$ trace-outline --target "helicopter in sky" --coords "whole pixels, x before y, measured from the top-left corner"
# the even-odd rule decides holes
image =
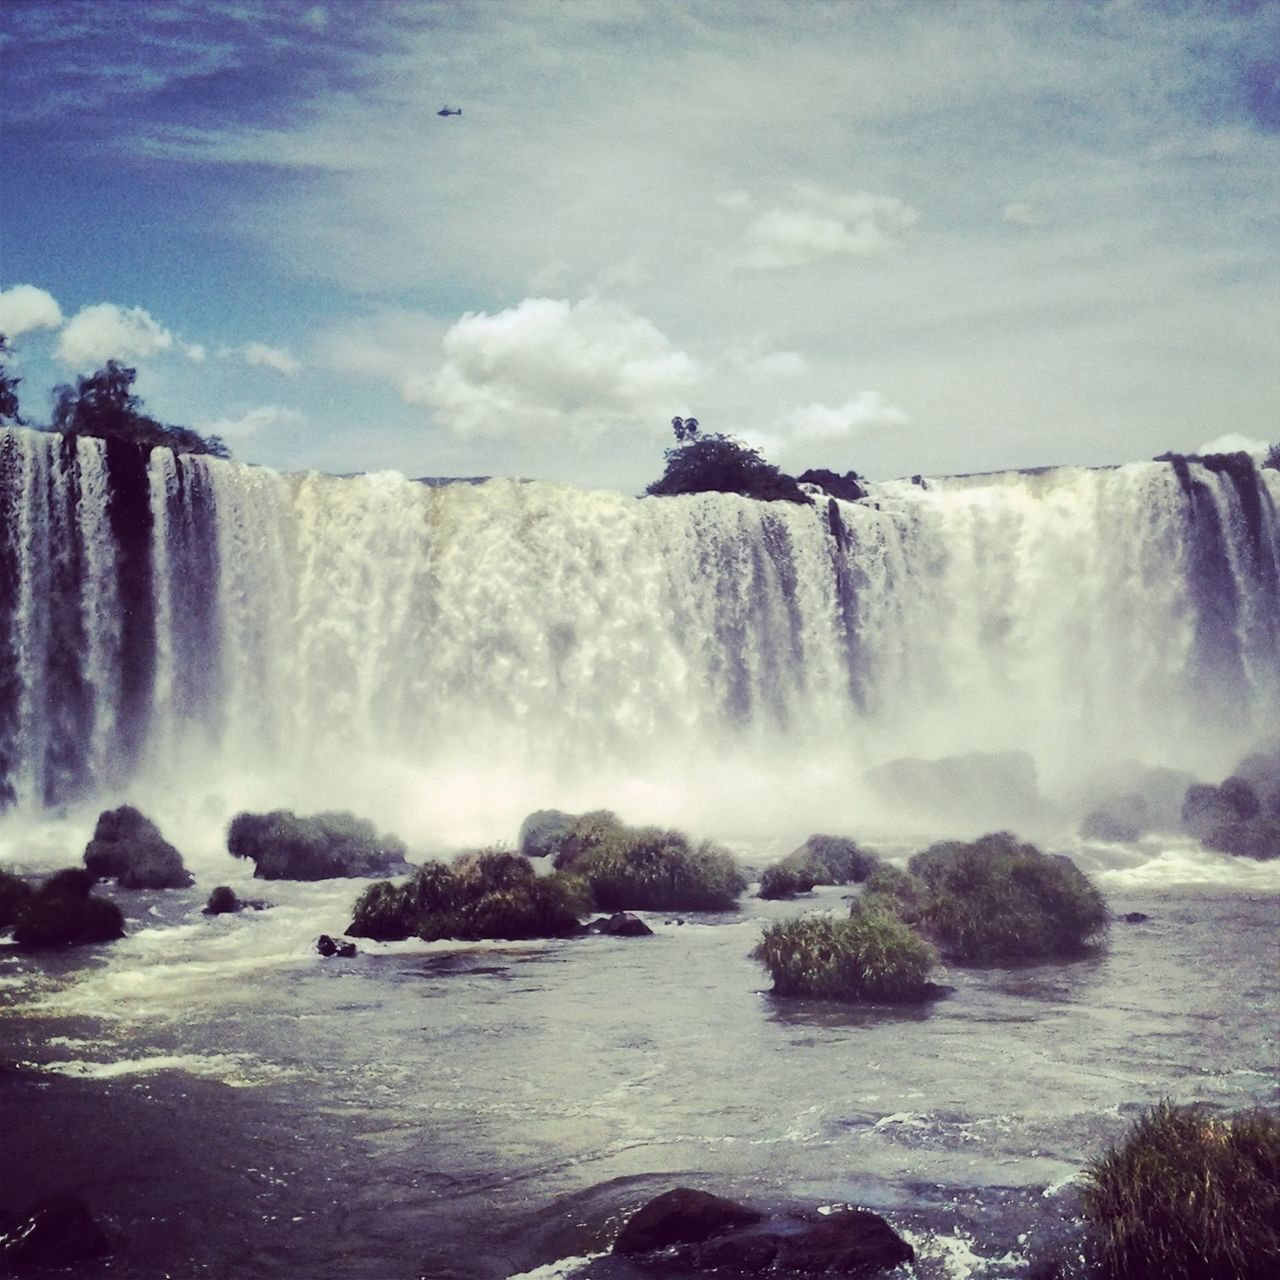
[[[461,108],[452,109],[446,105],[436,113],[439,117],[457,116],[461,116],[462,112]]]

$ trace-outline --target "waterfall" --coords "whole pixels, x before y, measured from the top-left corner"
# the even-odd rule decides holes
[[[737,779],[737,807],[782,808],[788,795],[853,795],[864,769],[896,757],[1021,749],[1033,755],[1045,787],[1066,786],[1083,771],[1131,758],[1218,775],[1280,720],[1280,476],[1241,457],[883,484],[861,503],[764,504],[724,494],[650,500],[535,481],[427,486],[390,473],[343,478],[286,473],[162,450],[6,428],[0,435],[0,804],[26,811],[177,787],[280,803],[307,799],[439,812],[451,803],[482,810],[611,797],[640,785],[659,810]]]

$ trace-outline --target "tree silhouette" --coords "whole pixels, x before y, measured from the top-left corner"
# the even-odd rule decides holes
[[[5,367],[5,360],[12,355],[12,349],[9,345],[6,335],[0,333],[0,425],[11,423],[17,425],[25,425],[25,421],[20,415],[17,391],[21,378],[10,375]]]
[[[166,447],[180,453],[195,453],[227,458],[231,455],[224,442],[217,436],[204,437],[190,428],[162,423],[143,412],[141,399],[132,392],[137,370],[110,359],[105,366],[92,374],[79,376],[74,387],[64,384],[55,388],[53,394],[53,428],[63,433],[129,440],[142,445]]]

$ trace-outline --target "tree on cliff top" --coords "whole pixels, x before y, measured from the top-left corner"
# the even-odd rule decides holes
[[[7,336],[0,333],[0,425],[11,423],[17,425],[25,425],[24,420],[20,415],[17,388],[22,379],[10,375],[5,367],[5,360],[12,355],[12,349],[8,344]]]
[[[178,453],[208,454],[222,459],[230,456],[227,446],[218,436],[204,437],[190,428],[164,424],[143,412],[141,399],[131,391],[137,371],[110,359],[105,366],[92,374],[79,376],[74,387],[64,384],[53,389],[53,428],[62,433],[128,440],[139,444],[169,448]]]
[[[718,433],[700,434],[696,418],[686,420],[676,417],[672,424],[678,444],[665,452],[666,467],[663,476],[646,487],[646,493],[653,496],[667,496],[705,492],[734,493],[766,501],[779,500],[811,505],[812,500],[800,487],[796,480],[768,462],[759,451],[730,436]]]
[[[1269,446],[1268,452],[1262,464],[1262,468],[1280,470],[1280,443],[1274,443]]]

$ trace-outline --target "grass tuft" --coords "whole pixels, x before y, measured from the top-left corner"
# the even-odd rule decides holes
[[[1104,1273],[1117,1280],[1270,1280],[1280,1272],[1280,1121],[1265,1112],[1218,1119],[1194,1107],[1179,1107],[1166,1100],[1139,1118],[1124,1140],[1088,1165],[1081,1203],[1095,1236]]]

